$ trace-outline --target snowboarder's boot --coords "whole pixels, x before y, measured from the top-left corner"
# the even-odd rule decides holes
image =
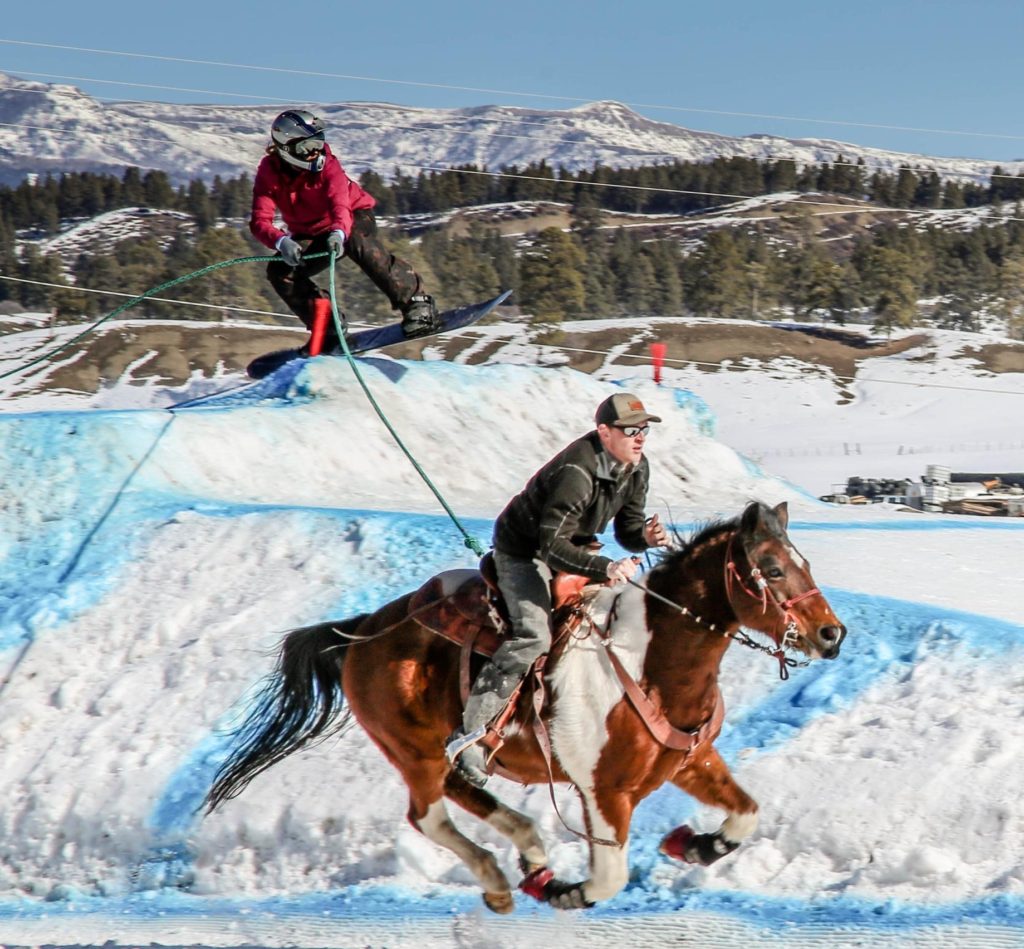
[[[416,294],[410,298],[409,302],[403,309],[402,331],[407,338],[413,338],[435,332],[440,326],[438,311],[432,296],[425,294]]]

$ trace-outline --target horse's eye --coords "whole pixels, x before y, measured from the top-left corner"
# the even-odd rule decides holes
[[[784,578],[784,571],[779,567],[775,566],[768,569],[767,573],[768,579],[777,580]]]

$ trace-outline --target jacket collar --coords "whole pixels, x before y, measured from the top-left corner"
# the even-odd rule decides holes
[[[596,454],[596,475],[599,479],[608,480],[618,483],[632,472],[635,466],[630,463],[623,463],[615,461],[605,450],[598,439]]]

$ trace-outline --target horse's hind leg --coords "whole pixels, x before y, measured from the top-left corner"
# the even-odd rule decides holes
[[[436,794],[429,795],[434,799],[428,801],[426,796],[416,791],[410,775],[406,773],[405,777],[410,786],[410,804],[408,815],[410,823],[432,841],[451,851],[463,861],[484,888],[483,899],[488,907],[497,913],[510,913],[515,906],[508,879],[499,867],[493,854],[475,843],[460,832],[451,821],[438,785]]]
[[[534,823],[529,817],[504,805],[487,791],[472,786],[453,770],[446,780],[445,793],[448,798],[510,840],[519,853],[522,870],[528,874],[547,865],[547,855]]]

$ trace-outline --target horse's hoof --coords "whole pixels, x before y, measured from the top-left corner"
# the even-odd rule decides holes
[[[519,859],[519,868],[524,877],[529,877],[536,872],[542,870],[546,867],[546,860],[542,862],[532,862],[526,858],[524,854],[520,854]]]
[[[553,878],[553,871],[543,866],[534,869],[525,876],[519,887],[525,894],[543,903],[549,899],[548,888]]]
[[[563,910],[571,910],[592,908],[595,904],[585,898],[582,882],[570,884],[562,881],[552,880],[547,887],[547,900],[552,907]]]
[[[500,914],[510,914],[514,909],[514,897],[510,891],[501,891],[503,892],[491,893],[486,892],[482,894],[483,901],[488,908],[494,912]]]
[[[696,835],[688,825],[682,825],[664,837],[659,848],[662,853],[668,856],[688,863],[709,866],[735,850],[740,844],[725,839],[721,833]]]
[[[520,883],[520,889],[526,894],[541,902],[546,902],[555,908],[565,910],[590,908],[595,904],[585,898],[582,883],[569,883],[555,879],[552,871],[545,867],[540,867],[527,875]]]
[[[668,857],[690,863],[695,862],[690,846],[695,836],[694,831],[687,825],[681,825],[664,837],[659,846],[660,852]]]

